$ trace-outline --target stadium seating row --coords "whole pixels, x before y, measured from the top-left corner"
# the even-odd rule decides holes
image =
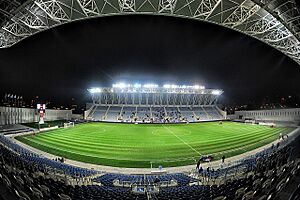
[[[150,107],[142,106],[138,107],[120,106],[97,106],[88,114],[90,115],[86,118],[97,121],[119,122],[123,122],[154,123],[167,123],[190,122],[204,121],[223,120],[224,117],[215,106],[195,107]]]
[[[145,185],[145,181],[153,180],[155,176],[109,174],[96,178],[103,185],[73,186],[65,184],[62,180],[49,178],[43,168],[41,168],[33,162],[28,162],[2,145],[0,145],[0,179],[1,195],[6,199],[62,199],[66,200],[73,199],[121,199],[147,199],[146,195],[139,195],[132,193],[131,188],[113,186],[112,181],[116,179],[138,181]],[[180,184],[175,187],[168,187],[160,188],[160,192],[155,194],[150,194],[157,199],[176,199],[180,200],[185,199],[225,199],[258,199],[272,199],[283,191],[290,181],[295,180],[295,177],[300,174],[300,163],[287,159],[290,154],[290,148],[286,147],[259,158],[253,170],[246,173],[251,175],[238,177],[231,179],[220,185],[213,184],[209,185],[188,185],[192,181],[188,176],[181,174],[171,174],[158,176],[160,180],[177,179]]]
[[[7,139],[4,135],[0,135],[0,144],[4,145],[10,149],[13,150],[14,155],[15,153],[15,158],[21,160],[18,162],[25,162],[29,164],[32,164],[36,166],[40,169],[43,169],[43,171],[59,171],[63,174],[66,174],[75,177],[85,177],[97,174],[97,172],[93,170],[90,170],[73,166],[69,165],[46,158],[39,155],[30,151],[30,150],[24,148],[13,142],[8,138]]]

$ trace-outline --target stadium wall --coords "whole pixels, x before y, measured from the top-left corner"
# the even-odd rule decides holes
[[[70,118],[80,120],[84,119],[84,115],[80,114],[72,114],[72,117]]]
[[[0,125],[16,124],[21,123],[25,123],[38,122],[39,118],[39,114],[37,110],[36,109],[28,108],[24,108],[4,107],[0,107]],[[59,110],[47,109],[44,118],[45,121],[62,120],[68,120],[72,118],[72,111],[70,110]]]
[[[250,119],[255,119],[256,121],[267,122],[287,123],[291,124],[300,125],[300,108],[292,108],[290,109],[281,109],[267,110],[263,110],[243,111],[236,111],[234,117],[230,115],[230,118],[233,118],[241,120]]]

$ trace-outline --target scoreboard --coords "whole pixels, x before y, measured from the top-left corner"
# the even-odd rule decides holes
[[[44,124],[44,116],[46,109],[46,104],[37,104],[37,108],[39,113],[39,124]]]

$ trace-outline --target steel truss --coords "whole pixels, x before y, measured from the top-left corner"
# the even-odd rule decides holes
[[[27,1],[26,4],[19,5],[20,9],[11,9],[12,4],[7,4],[7,9],[0,10],[0,13],[4,13],[5,17],[0,30],[0,48],[7,48],[17,43],[27,37],[46,29],[62,24],[82,19],[86,19],[92,17],[96,17],[116,15],[139,14],[146,14],[163,15],[189,18],[218,24],[244,33],[268,44],[290,57],[300,65],[300,44],[299,40],[300,36],[300,12],[293,0],[35,0],[33,1]]]
[[[221,95],[223,91],[219,89],[220,93],[218,95],[214,94],[212,89],[191,90],[179,91],[173,91],[173,89],[166,89],[162,88],[154,89],[144,89],[137,91],[125,91],[120,89],[110,88],[102,88],[102,92],[92,94],[92,97],[94,105],[109,106],[109,105],[118,106],[149,106],[158,107],[162,106],[171,107],[177,106],[184,107],[193,107],[209,105],[216,105],[219,95]]]

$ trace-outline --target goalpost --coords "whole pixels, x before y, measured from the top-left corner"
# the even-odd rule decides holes
[[[74,127],[74,122],[66,122],[68,123],[64,123],[64,128],[69,128]]]

